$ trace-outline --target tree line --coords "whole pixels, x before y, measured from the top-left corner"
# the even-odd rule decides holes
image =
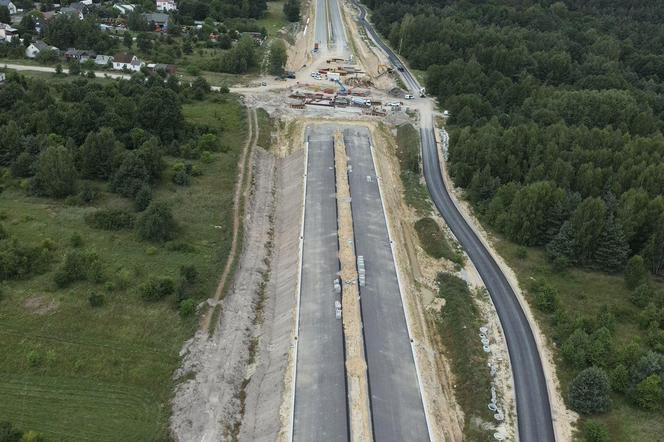
[[[364,0],[374,10],[372,21],[414,68],[425,71],[426,87],[451,114],[447,125],[451,135],[449,169],[456,185],[463,188],[482,220],[515,243],[543,248],[554,271],[572,266],[623,274],[633,311],[618,324],[617,313],[606,305],[593,307],[594,314],[570,311],[560,300],[556,289],[545,280],[532,281],[529,288],[534,304],[549,323],[563,363],[572,374],[567,393],[568,405],[584,415],[607,412],[616,397],[621,397],[634,406],[649,411],[661,410],[664,400],[664,292],[652,283],[652,275],[659,278],[664,272],[664,61],[660,51],[664,36],[664,7],[658,3],[609,0],[498,0],[480,1],[425,0]],[[592,420],[583,426],[586,440],[608,440],[607,430]],[[618,327],[626,326],[639,328],[625,339],[616,337]]]
[[[660,16],[664,8],[638,4],[627,9],[620,1],[523,1],[453,2],[449,0],[369,2],[376,25],[415,68],[425,70],[427,87],[451,113],[450,172],[456,184],[464,188],[480,213],[493,227],[518,244],[546,247],[548,255],[558,266],[580,265],[610,272],[622,271],[629,256],[641,255],[654,275],[664,271],[664,135],[664,61],[658,43],[664,41],[664,26],[652,17]]]

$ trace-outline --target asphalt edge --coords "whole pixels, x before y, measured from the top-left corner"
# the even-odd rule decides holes
[[[299,243],[298,273],[297,286],[297,298],[295,316],[295,332],[293,337],[294,341],[293,362],[293,374],[291,384],[292,397],[291,400],[291,409],[289,421],[288,441],[292,442],[294,433],[295,393],[297,374],[297,359],[299,343],[298,339],[299,333],[299,325],[302,277],[303,261],[304,224],[305,220],[306,206],[307,179],[308,167],[308,161],[309,143],[307,134],[307,141],[305,141],[305,150],[303,181],[303,193],[301,223]]]
[[[432,441],[432,430],[430,420],[430,413],[427,401],[425,398],[425,389],[423,388],[421,372],[417,357],[417,350],[412,336],[409,316],[412,314],[404,297],[403,291],[403,287],[400,274],[401,272],[396,259],[395,249],[392,232],[392,227],[389,218],[386,213],[384,197],[381,184],[382,180],[376,164],[373,140],[371,134],[369,134],[369,148],[370,150],[380,196],[383,215],[386,223],[392,258],[395,268],[402,305],[413,359],[416,370],[419,392],[423,407],[429,440]]]

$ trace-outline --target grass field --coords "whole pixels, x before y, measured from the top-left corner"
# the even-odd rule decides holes
[[[12,236],[27,244],[37,245],[48,239],[55,244],[55,258],[47,272],[25,280],[4,282],[0,288],[0,421],[9,420],[20,429],[39,431],[49,440],[137,441],[166,439],[173,383],[172,374],[179,362],[178,354],[184,340],[191,336],[196,326],[196,318],[181,319],[171,298],[157,303],[145,304],[136,290],[149,276],[176,278],[180,265],[194,265],[201,276],[194,295],[199,300],[213,292],[230,247],[232,196],[239,153],[246,135],[245,111],[238,101],[229,98],[227,102],[207,102],[185,105],[182,110],[188,121],[223,128],[223,143],[230,148],[227,153],[214,154],[211,162],[194,161],[203,173],[188,187],[177,186],[169,182],[170,172],[166,173],[154,197],[169,203],[182,230],[170,245],[158,246],[140,241],[132,231],[106,232],[90,228],[82,218],[94,208],[69,206],[60,201],[27,196],[24,191],[11,187],[0,194],[0,221]],[[52,276],[63,256],[72,249],[70,238],[75,232],[82,236],[84,250],[97,252],[103,262],[105,283],[78,282],[65,289],[56,289]],[[131,207],[126,200],[104,191],[96,207]],[[86,299],[91,292],[104,294],[105,305],[92,309]],[[181,248],[178,244],[187,244],[191,249]]]
[[[451,360],[451,368],[455,376],[455,395],[466,416],[464,424],[464,439],[474,441],[489,440],[489,432],[478,427],[476,419],[487,421],[491,420],[491,414],[486,406],[488,393],[490,389],[490,381],[487,371],[487,355],[483,351],[477,336],[477,331],[482,324],[480,313],[473,299],[473,295],[465,281],[449,273],[440,273],[438,276],[439,296],[447,300],[441,312],[436,318],[437,328],[446,349],[446,356]]]
[[[523,254],[523,248],[505,240],[499,240],[498,251],[515,271],[523,288],[528,288],[533,280],[539,281],[545,280],[557,290],[559,303],[568,312],[573,312],[587,318],[595,318],[605,304],[616,318],[615,341],[618,346],[634,339],[643,340],[645,332],[637,326],[639,309],[630,302],[629,293],[620,275],[616,276],[574,268],[561,272],[555,272],[546,259],[542,250],[528,247],[525,258]],[[610,441],[664,441],[664,420],[661,412],[645,412],[630,406],[622,396],[613,395],[613,408],[609,413],[591,418],[605,424],[611,436]],[[558,358],[557,371],[562,385],[563,397],[567,395],[568,386],[575,372]],[[538,311],[533,305],[532,309],[542,327],[548,336],[553,336],[554,330],[550,317]]]
[[[264,17],[256,22],[265,28],[269,36],[275,36],[281,28],[282,28],[288,23],[283,12],[283,8],[285,1],[282,0],[278,1],[268,1],[267,4],[268,9]]]
[[[267,111],[260,107],[257,111],[257,121],[259,129],[259,133],[257,143],[258,146],[262,147],[267,150],[269,150],[271,146],[271,137],[273,129],[273,121],[270,117]]]
[[[442,230],[436,222],[431,218],[426,217],[417,221],[414,226],[423,249],[432,257],[438,259],[444,258],[460,265],[463,265],[463,259],[459,253],[453,248]]]
[[[397,132],[397,150],[396,154],[401,166],[401,172],[400,176],[404,188],[405,200],[410,206],[414,207],[419,215],[428,215],[432,208],[427,188],[422,182],[421,174],[419,172],[419,163],[420,141],[419,132],[410,124],[405,124],[398,127]],[[412,163],[416,163],[417,171],[413,170]]]

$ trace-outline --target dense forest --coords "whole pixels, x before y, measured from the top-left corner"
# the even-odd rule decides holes
[[[565,380],[569,382],[568,404],[583,415],[607,412],[615,393],[640,409],[657,411],[664,403],[664,294],[652,280],[664,274],[664,54],[664,7],[661,3],[611,0],[504,0],[500,1],[468,0],[365,0],[374,10],[371,20],[413,68],[424,72],[427,89],[451,115],[447,125],[451,135],[449,169],[455,183],[463,188],[482,220],[514,243],[545,249],[549,267],[559,274],[575,267],[623,275],[629,299],[619,311],[598,304],[599,314],[570,310],[557,299],[556,289],[543,280],[530,282],[535,305],[548,319],[554,339],[559,346]],[[578,298],[583,298],[583,287],[578,287]],[[603,294],[608,301],[613,293]]]
[[[664,37],[664,26],[656,19],[664,13],[664,8],[614,1],[537,1],[461,2],[442,1],[367,3],[378,8],[373,16],[377,26],[416,69],[426,70],[426,86],[452,114],[451,172],[457,185],[468,189],[468,195],[491,225],[520,244],[547,246],[550,256],[561,266],[579,264],[608,271],[622,270],[629,256],[642,254],[653,274],[664,271],[664,136],[664,58],[660,51]]]

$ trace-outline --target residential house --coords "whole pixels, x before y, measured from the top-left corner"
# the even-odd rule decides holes
[[[41,40],[37,40],[28,46],[25,51],[25,56],[28,58],[36,58],[39,53],[45,50],[59,51],[58,47],[50,46]]]
[[[177,10],[177,6],[175,2],[175,0],[156,0],[156,9],[160,11],[175,11]]]
[[[172,64],[150,63],[152,64],[147,64],[147,68],[156,73],[157,72],[162,71],[169,75],[175,75],[176,73],[176,66]]]
[[[165,13],[143,13],[142,15],[149,24],[156,28],[157,26],[161,30],[166,30],[168,23],[169,19],[169,15]]]
[[[127,53],[117,53],[113,58],[113,70],[124,70],[126,69],[137,72],[143,67],[145,63],[143,62],[134,55]]]
[[[17,29],[16,29],[9,25],[4,23],[0,23],[0,42],[11,42],[15,38],[19,38]]]
[[[59,12],[61,14],[67,14],[73,16],[78,17],[79,20],[83,20],[84,18],[89,12],[88,6],[83,3],[79,2],[75,2],[66,7],[61,8]]]
[[[69,48],[64,54],[65,59],[68,61],[74,60],[78,61],[82,63],[92,58],[93,60],[96,56],[96,53],[94,51],[86,50],[80,50],[73,48]]]
[[[113,62],[114,58],[113,56],[105,55],[97,55],[95,59],[94,58],[95,65],[100,66],[107,66]]]
[[[18,10],[14,3],[10,0],[0,0],[0,6],[6,6],[9,11],[10,15],[12,15],[17,14]]]
[[[113,8],[117,9],[123,15],[127,15],[130,13],[135,11],[135,9],[136,5],[128,4],[115,4],[114,3]]]

